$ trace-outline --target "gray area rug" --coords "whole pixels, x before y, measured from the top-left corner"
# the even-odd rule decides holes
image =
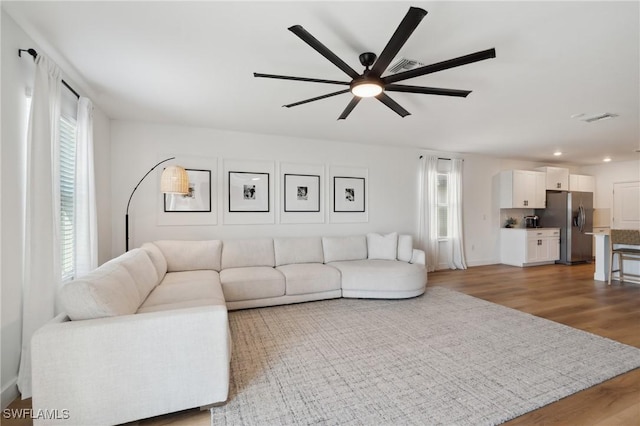
[[[605,338],[440,287],[434,287],[418,298],[398,301],[342,299],[231,312],[229,318],[233,342],[230,394],[228,404],[211,409],[212,425],[296,425],[317,424],[340,425],[476,425],[501,423],[640,366],[640,350]]]

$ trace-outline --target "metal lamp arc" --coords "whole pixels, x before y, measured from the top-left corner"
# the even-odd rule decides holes
[[[189,190],[189,186],[188,175],[185,169],[179,166],[169,166],[163,171],[161,179],[161,192],[173,194],[186,194]],[[161,164],[176,158],[174,157],[170,157],[155,164],[139,181],[132,191],[127,204],[125,218],[125,251],[129,251],[129,209],[132,198],[135,192],[147,176],[156,168]]]

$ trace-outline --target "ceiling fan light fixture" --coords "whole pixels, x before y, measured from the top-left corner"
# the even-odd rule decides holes
[[[351,84],[350,89],[353,95],[362,98],[373,97],[378,95],[383,92],[383,87],[382,83],[373,79],[363,79],[359,80],[354,80]]]

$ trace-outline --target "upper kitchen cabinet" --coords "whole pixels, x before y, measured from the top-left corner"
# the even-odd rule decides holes
[[[545,208],[545,173],[537,171],[517,170],[509,170],[500,172],[500,208]]]
[[[595,192],[595,178],[592,176],[571,174],[569,176],[569,191],[588,192]]]
[[[546,190],[569,190],[569,170],[565,168],[555,167],[545,167],[540,167],[535,169],[542,172],[546,173]]]

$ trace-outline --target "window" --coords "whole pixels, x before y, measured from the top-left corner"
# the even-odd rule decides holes
[[[448,199],[449,173],[438,173],[437,178],[437,203],[438,207],[437,211],[438,235],[438,239],[444,239],[449,237],[448,226],[449,208]]]
[[[66,114],[61,114],[59,126],[60,130],[60,238],[61,276],[63,282],[73,279],[75,274],[75,219],[74,215],[75,167],[76,133],[76,118]]]

